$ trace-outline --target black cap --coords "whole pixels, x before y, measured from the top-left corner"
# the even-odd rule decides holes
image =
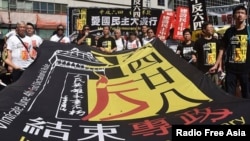
[[[29,25],[33,27],[34,30],[35,26],[31,23],[29,22],[25,25]]]

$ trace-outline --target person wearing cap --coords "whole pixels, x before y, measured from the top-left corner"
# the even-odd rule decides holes
[[[37,54],[37,48],[42,44],[43,40],[41,37],[35,34],[35,27],[32,23],[28,22],[26,25],[26,35],[30,37],[32,40],[32,44],[33,48],[31,54],[33,58],[36,58]]]
[[[65,30],[63,24],[62,26],[61,24],[57,26],[56,35],[55,33],[52,37],[51,35],[50,41],[64,43],[70,43],[70,39],[66,36],[65,37],[64,30]]]

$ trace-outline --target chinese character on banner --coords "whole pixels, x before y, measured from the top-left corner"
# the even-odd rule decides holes
[[[168,36],[169,31],[172,23],[174,19],[175,13],[174,11],[165,11],[161,13],[160,19],[158,25],[157,31],[156,32],[156,36],[160,38],[159,39],[163,41],[164,43],[165,41]]]
[[[176,16],[176,24],[174,24],[174,30],[175,28],[173,38],[177,40],[183,40],[183,35],[182,33],[184,29],[189,27],[189,11],[188,7],[177,7]]]
[[[131,1],[131,5],[132,17],[134,18],[138,18],[139,19],[142,15],[143,4],[143,0],[133,0]],[[138,26],[138,23],[137,24]]]
[[[192,30],[196,30],[201,29],[202,23],[206,21],[207,21],[206,5],[204,0],[189,0],[189,6],[190,20],[191,18],[190,22],[191,28]]]

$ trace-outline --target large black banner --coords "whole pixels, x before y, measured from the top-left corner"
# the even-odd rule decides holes
[[[238,98],[228,94],[214,84],[203,74],[194,67],[175,54],[160,41],[156,41],[137,50],[116,53],[114,54],[104,54],[98,50],[85,46],[76,46],[72,44],[63,44],[54,42],[46,41],[39,48],[38,57],[35,61],[24,73],[18,81],[9,85],[0,92],[0,135],[1,141],[161,141],[172,140],[172,130],[175,125],[220,125],[223,127],[230,127],[224,125],[246,125],[250,123],[250,100]],[[244,132],[237,130],[238,136]]]
[[[128,32],[137,30],[137,25],[139,26],[138,29],[139,31],[141,25],[147,25],[152,28],[156,31],[157,26],[159,18],[161,14],[162,10],[152,9],[145,9],[141,11],[142,14],[140,18],[133,17],[131,9],[113,8],[87,8],[69,7],[68,10],[68,21],[69,35],[71,35],[74,31],[81,30],[82,30],[83,25],[88,24],[91,28],[92,32],[95,32],[95,34],[100,35],[102,32],[102,27],[105,26],[109,26],[112,28],[110,29],[119,28],[121,29],[123,33],[121,34],[125,35],[129,33]]]

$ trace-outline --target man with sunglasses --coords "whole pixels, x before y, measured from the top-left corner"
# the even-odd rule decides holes
[[[63,24],[62,26],[61,24],[57,26],[56,34],[51,37],[50,40],[51,41],[63,43],[70,43],[70,39],[66,36],[64,34],[64,29],[65,31]]]
[[[96,47],[95,40],[95,38],[92,34],[91,36],[90,29],[89,25],[85,25],[84,27],[83,25],[82,34],[79,34],[77,38],[77,44],[80,45],[87,45],[89,46]]]

